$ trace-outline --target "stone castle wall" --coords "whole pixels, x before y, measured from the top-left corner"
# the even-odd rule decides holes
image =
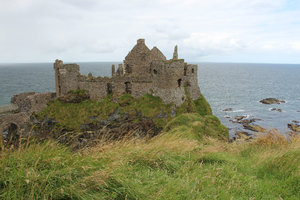
[[[147,93],[152,93],[153,95],[161,97],[165,103],[173,103],[176,105],[180,105],[186,100],[185,88],[187,89],[193,99],[199,98],[200,94],[197,77],[197,65],[186,64],[183,59],[178,59],[177,46],[175,47],[173,60],[166,60],[166,58],[156,46],[151,51],[145,44],[144,39],[139,39],[134,47],[125,58],[124,63],[119,65],[117,70],[115,66],[112,66],[112,77],[94,77],[90,74],[86,76],[80,74],[80,67],[76,64],[63,64],[63,61],[57,60],[54,64],[56,82],[56,92],[57,96],[62,96],[71,90],[80,89],[88,90],[91,98],[95,100],[100,100],[104,98],[108,95],[112,95],[114,98],[118,98],[122,95],[128,93],[135,97],[139,97]]]

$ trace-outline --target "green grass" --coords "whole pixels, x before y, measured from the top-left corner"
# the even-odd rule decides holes
[[[102,167],[102,163],[97,160],[90,157],[84,156],[78,153],[73,153],[67,148],[49,140],[46,144],[34,144],[20,151],[9,152],[9,151],[2,152],[0,166],[0,199],[101,199],[114,196],[117,197],[130,196],[130,192],[126,187],[123,191],[124,186]]]
[[[228,131],[215,116],[211,115],[211,110],[204,97],[193,102],[188,96],[186,103],[176,110],[178,116],[161,119],[157,123],[164,127],[161,134],[151,139],[136,139],[120,141],[109,143],[100,143],[96,146],[72,152],[69,148],[52,141],[48,141],[44,143],[34,143],[16,150],[5,150],[0,153],[0,199],[116,199],[120,200],[127,199],[231,199],[300,199],[300,136],[295,136],[288,141],[276,131],[271,132],[248,143],[227,143]],[[138,113],[143,117],[152,117],[165,113],[170,116],[172,104],[163,104],[160,98],[149,95],[136,99],[129,95],[123,95],[118,102],[112,102],[109,97],[100,102],[86,101],[76,104],[65,104],[58,101],[52,102],[38,117],[53,117],[63,126],[76,129],[79,124],[87,122],[90,116],[97,116],[103,120],[118,109],[120,113],[127,113],[134,116]]]
[[[194,113],[190,114],[183,114],[178,116],[173,119],[163,128],[171,134],[179,134],[183,137],[187,137],[189,138],[202,140],[204,136],[208,136],[219,139],[226,140],[229,138],[229,134],[227,128],[223,125],[222,125],[217,117],[212,115],[201,116],[201,115],[197,113]]]
[[[119,110],[120,114],[128,113],[131,117],[135,118],[137,122],[144,118],[151,118],[159,128],[163,128],[172,117],[171,113],[174,106],[173,104],[164,104],[162,100],[159,97],[148,94],[136,99],[127,93],[125,95],[121,96],[118,102],[114,102],[109,96],[101,101],[86,100],[79,103],[64,103],[58,100],[50,102],[46,109],[37,115],[38,119],[50,118],[54,119],[58,122],[57,129],[75,130],[80,131],[81,124],[95,122],[95,117],[99,120],[105,120],[113,113]],[[190,99],[189,94],[187,99],[181,106],[176,108],[176,114],[177,116],[183,113],[194,113],[198,112],[202,115],[211,115],[211,108],[202,95],[198,100],[194,101]],[[80,90],[72,91],[72,92],[79,95],[85,91]]]
[[[201,95],[198,99],[194,101],[194,103],[196,107],[197,112],[201,115],[203,116],[206,115],[212,115],[212,110],[209,104],[203,95],[201,93]]]
[[[67,148],[50,141],[43,144],[33,144],[26,148],[13,152],[9,151],[1,152],[0,163],[0,199],[299,199],[300,195],[300,136],[293,138],[290,143],[266,142],[270,139],[260,140],[255,140],[249,143],[228,143],[208,137],[201,140],[190,137],[181,137],[180,130],[171,130],[150,140],[140,140],[126,141],[101,145],[78,152],[72,152]]]

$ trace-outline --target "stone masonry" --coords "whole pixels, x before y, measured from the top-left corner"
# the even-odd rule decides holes
[[[168,60],[158,48],[154,47],[150,50],[145,44],[145,39],[138,39],[137,43],[125,58],[123,64],[119,64],[118,69],[114,64],[112,67],[112,77],[93,77],[91,73],[87,76],[80,74],[80,67],[76,64],[65,64],[60,60],[56,60],[54,64],[56,87],[56,96],[58,97],[62,96],[71,90],[82,89],[89,91],[90,97],[95,100],[100,100],[104,98],[108,95],[112,95],[113,99],[117,99],[122,95],[127,93],[136,98],[148,93],[158,96],[166,103],[173,103],[177,106],[181,105],[186,99],[185,87],[193,100],[194,100],[200,97],[200,89],[198,85],[197,72],[197,65],[189,64],[185,63],[183,59],[178,59],[177,46],[175,47],[173,57],[172,59]]]

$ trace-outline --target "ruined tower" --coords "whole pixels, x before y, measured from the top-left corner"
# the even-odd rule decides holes
[[[154,47],[150,50],[146,45],[144,39],[139,39],[133,48],[125,58],[123,64],[119,64],[117,70],[113,64],[112,68],[112,77],[93,77],[92,74],[86,76],[79,73],[79,66],[75,64],[63,64],[63,62],[59,60],[55,61],[54,65],[56,80],[56,90],[57,96],[62,96],[71,90],[80,89],[88,90],[91,98],[95,100],[101,100],[110,94],[115,100],[127,93],[136,98],[144,95],[150,93],[155,96],[159,96],[165,103],[173,103],[177,106],[181,105],[186,99],[186,91],[188,91],[192,99],[194,100],[200,97],[200,89],[198,85],[197,72],[197,65],[188,64],[182,59],[178,59],[178,49],[177,44],[174,49],[173,58],[169,60],[167,60],[163,53],[156,47]]]
[[[56,60],[54,64],[55,75],[56,89],[56,96],[58,97],[63,95],[67,93],[68,91],[77,89],[78,87],[78,78],[80,74],[79,71],[79,65],[75,64],[63,64],[63,61],[59,60]]]

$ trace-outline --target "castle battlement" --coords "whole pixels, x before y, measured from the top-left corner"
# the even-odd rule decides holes
[[[118,98],[122,95],[127,93],[130,94],[134,97],[139,97],[147,93],[150,93],[161,98],[166,103],[173,103],[178,106],[182,104],[186,98],[185,87],[193,100],[199,98],[201,94],[198,84],[197,73],[198,66],[184,62],[184,59],[178,59],[178,48],[176,45],[175,47],[172,59],[168,60],[158,48],[154,47],[150,50],[146,45],[144,39],[138,39],[137,43],[125,58],[122,64],[119,64],[117,69],[115,65],[112,65],[112,77],[94,77],[91,73],[87,76],[80,74],[80,67],[76,64],[65,64],[60,60],[56,60],[54,64],[56,87],[56,93],[57,97],[62,96],[69,91],[77,89],[83,89],[88,91],[92,99],[96,100],[100,100],[104,98],[108,95],[112,95],[114,98]]]

